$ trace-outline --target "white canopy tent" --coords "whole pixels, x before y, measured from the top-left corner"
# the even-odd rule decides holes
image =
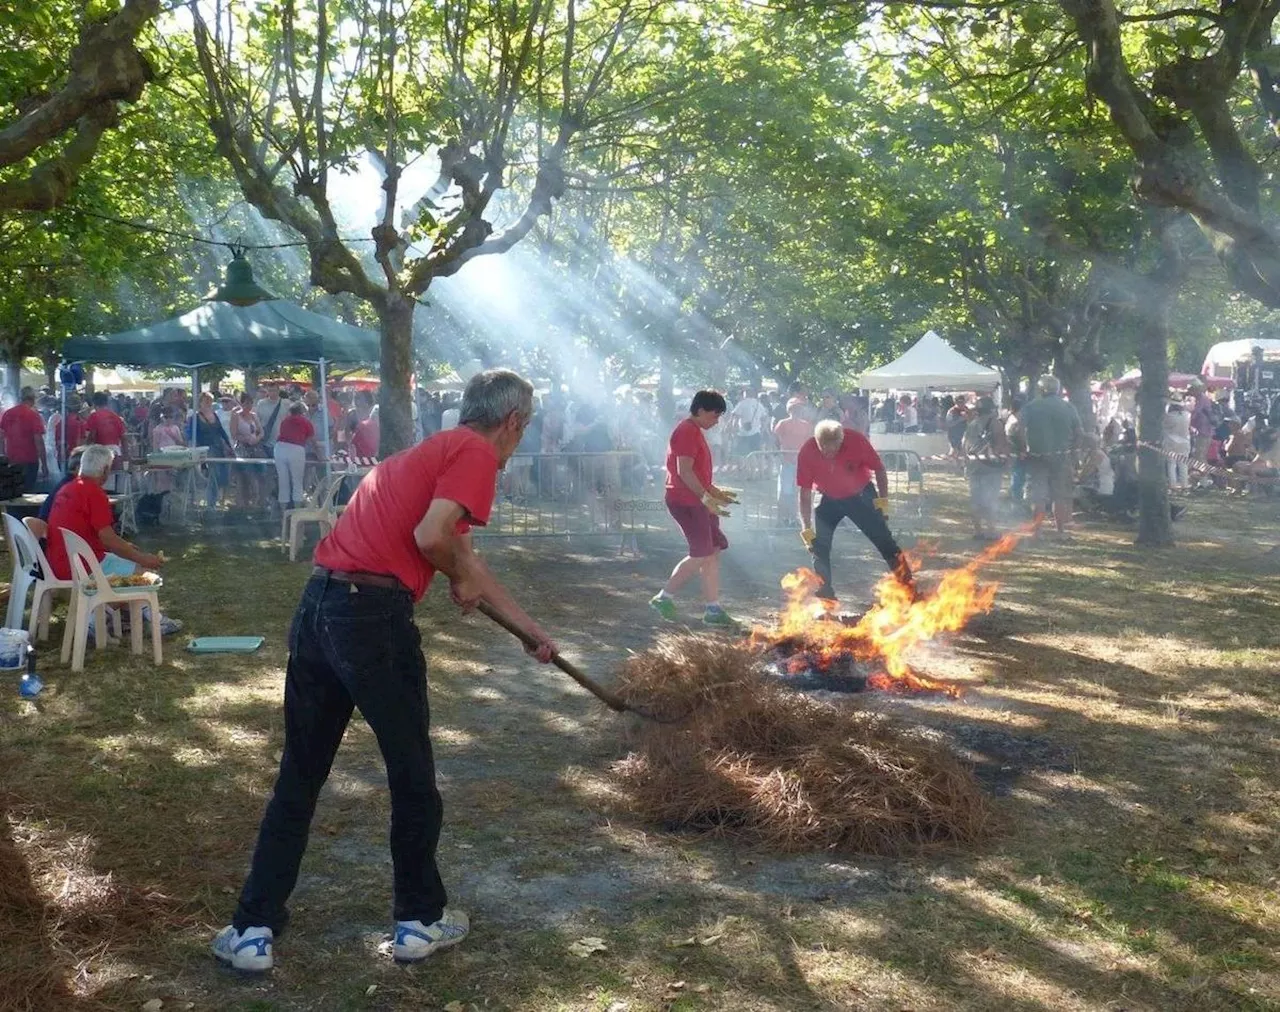
[[[930,330],[897,360],[863,374],[860,381],[861,388],[873,390],[905,390],[942,389],[970,391],[992,391],[1001,383],[999,371],[975,363],[954,349],[934,331]]]
[[[1237,363],[1252,361],[1252,349],[1256,347],[1262,348],[1266,362],[1280,360],[1280,339],[1254,339],[1241,339],[1217,343],[1210,348],[1202,366],[1201,374],[1207,376],[1233,377],[1234,367]]]

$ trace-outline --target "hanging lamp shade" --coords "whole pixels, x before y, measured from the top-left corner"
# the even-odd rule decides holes
[[[250,306],[266,300],[275,300],[277,296],[260,287],[255,281],[250,263],[245,258],[242,250],[233,250],[233,258],[226,268],[224,283],[209,294],[204,301],[209,302],[222,302],[241,307]]]

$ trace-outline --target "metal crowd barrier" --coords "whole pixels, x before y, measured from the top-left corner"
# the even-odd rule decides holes
[[[606,453],[514,454],[499,477],[497,493],[488,526],[475,530],[475,537],[516,538],[545,537],[615,537],[622,551],[639,551],[639,538],[677,530],[664,505],[664,472],[635,450]],[[731,515],[724,523],[726,531],[746,535],[774,535],[798,530],[795,486],[779,491],[779,475],[785,465],[793,464],[795,454],[782,451],[756,451],[737,466],[718,469],[717,483],[741,489],[741,502],[730,508]],[[890,523],[895,533],[907,536],[921,532],[926,512],[924,473],[918,453],[894,450],[882,453],[889,479]]]
[[[475,530],[476,537],[564,537],[601,535],[622,537],[645,527],[649,509],[637,507],[652,490],[653,472],[641,454],[632,450],[604,453],[513,454],[499,478],[497,493],[488,526]]]

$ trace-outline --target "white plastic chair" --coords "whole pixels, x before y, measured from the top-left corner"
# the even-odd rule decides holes
[[[42,531],[48,531],[44,522],[32,516],[21,523],[6,512],[4,518],[15,560],[9,605],[5,625],[9,628],[22,628],[27,592],[34,588],[28,629],[31,643],[48,639],[50,617],[54,592],[73,591],[73,581],[57,579],[38,541]]]
[[[61,658],[64,663],[70,658],[72,671],[83,670],[90,616],[95,614],[95,645],[98,650],[106,644],[106,618],[111,604],[129,607],[131,650],[133,654],[143,654],[143,606],[149,604],[153,660],[159,666],[163,660],[158,593],[154,587],[112,587],[91,547],[74,532],[63,529],[61,533],[66,544],[75,584],[62,645]]]
[[[345,508],[335,504],[336,496],[346,476],[345,472],[334,472],[324,479],[316,490],[316,505],[285,511],[282,515],[282,526],[281,537],[282,551],[287,545],[290,561],[296,561],[301,541],[302,525],[308,523],[318,523],[322,537],[330,531]]]

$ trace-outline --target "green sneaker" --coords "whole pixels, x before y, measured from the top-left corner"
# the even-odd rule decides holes
[[[665,621],[674,622],[678,620],[678,612],[673,599],[667,596],[661,595],[657,595],[649,600],[649,606],[661,616]]]
[[[708,608],[704,613],[703,621],[704,625],[739,631],[742,627],[740,623],[721,608],[712,609]]]

